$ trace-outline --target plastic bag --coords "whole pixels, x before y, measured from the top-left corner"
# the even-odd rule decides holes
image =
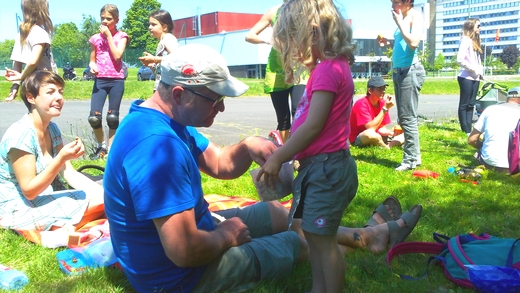
[[[88,268],[92,268],[108,266],[115,264],[117,260],[114,253],[110,238],[105,236],[104,238],[98,239],[83,247],[73,248],[58,252],[56,255],[60,268],[65,273],[71,275],[78,275],[84,273]]]
[[[274,182],[274,187],[266,185],[264,182],[264,175],[262,175],[260,180],[256,182],[256,178],[261,168],[258,168],[250,171],[251,176],[258,194],[261,201],[266,201],[279,200],[292,193],[292,187],[294,179],[294,174],[293,161],[290,161],[282,164],[279,174],[280,182],[276,180]]]
[[[514,268],[508,267],[485,265],[466,265],[470,282],[482,293],[507,293],[520,292],[520,271]]]

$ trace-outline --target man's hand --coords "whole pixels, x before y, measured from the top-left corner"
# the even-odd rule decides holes
[[[394,98],[392,96],[386,95],[385,100],[385,108],[388,109],[389,109],[395,105],[394,102]]]
[[[477,149],[479,149],[481,148],[483,143],[483,139],[481,140],[480,138],[483,133],[473,128],[471,133],[469,134],[468,139],[468,144],[473,147]]]
[[[266,138],[260,137],[254,136],[256,137],[250,137],[245,140],[246,145],[248,149],[249,154],[254,162],[255,162],[261,166],[263,166],[265,163],[277,148],[277,147],[273,142]]]
[[[250,242],[252,239],[249,231],[247,226],[243,223],[241,219],[237,217],[233,217],[222,222],[218,224],[216,228],[216,232],[218,232],[226,238],[226,242],[231,244],[231,246],[238,246],[245,243]]]

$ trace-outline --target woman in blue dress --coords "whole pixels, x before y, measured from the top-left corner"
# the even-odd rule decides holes
[[[59,129],[51,119],[60,116],[64,102],[63,95],[64,81],[60,76],[50,71],[36,71],[27,77],[22,86],[21,97],[29,111],[21,119],[10,126],[0,141],[0,226],[20,230],[46,230],[73,225],[77,226],[102,216],[104,212],[102,187],[74,169],[69,161],[78,158],[84,154],[84,146],[79,138],[65,145]],[[61,190],[65,183],[76,190]]]

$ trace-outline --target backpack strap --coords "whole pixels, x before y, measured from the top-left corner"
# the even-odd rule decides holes
[[[506,263],[506,267],[513,267],[513,253],[515,246],[515,245],[520,239],[520,238],[519,238],[514,241],[510,250],[508,254],[507,262]]]
[[[436,232],[433,233],[433,238],[436,242],[442,244],[446,244],[448,240],[449,242],[450,237],[447,236]]]
[[[412,280],[417,280],[424,279],[428,274],[428,269],[432,261],[436,259],[443,260],[438,256],[445,248],[445,244],[440,243],[428,242],[402,242],[392,247],[388,252],[386,257],[387,267],[391,270],[390,264],[393,258],[399,255],[405,254],[416,253],[421,253],[437,255],[431,257],[428,259],[426,271],[424,275],[420,277],[414,277],[406,275],[397,274],[401,279]]]
[[[458,236],[454,237],[448,241],[448,249],[454,260],[465,272],[467,269],[464,265],[470,264],[474,264],[474,263],[471,259],[465,252],[462,246],[460,235],[456,235]]]

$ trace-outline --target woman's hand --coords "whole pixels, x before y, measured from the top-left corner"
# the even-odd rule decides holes
[[[73,141],[63,146],[63,147],[59,152],[58,156],[60,156],[66,161],[67,161],[81,157],[85,152],[85,150],[84,145],[79,137],[75,137],[77,138]]]

